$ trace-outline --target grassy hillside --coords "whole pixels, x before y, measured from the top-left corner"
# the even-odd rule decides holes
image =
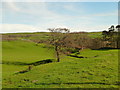
[[[35,43],[31,42],[21,41],[3,41],[2,52],[2,58],[3,63],[2,65],[3,73],[2,80],[3,78],[2,84],[4,89],[5,87],[10,88],[14,87],[19,88],[24,88],[28,87],[35,88],[117,88],[118,86],[118,50],[91,50],[87,49],[82,51],[78,54],[74,53],[70,56],[61,55],[61,61],[59,62],[55,62],[44,64],[39,64],[33,67],[31,71],[23,73],[17,73],[16,75],[16,72],[27,69],[28,68],[28,64],[33,63],[35,63],[39,61],[50,59],[55,59],[54,55],[55,56],[53,48],[48,48],[43,45],[36,46]],[[80,58],[72,57],[72,55],[75,55],[84,57],[86,58]]]
[[[102,32],[89,32],[88,35],[89,36],[92,38],[101,38],[102,36]]]
[[[12,38],[20,40],[24,39],[27,40],[47,40],[50,36],[50,32],[35,32],[33,33],[13,33],[1,34],[3,35],[3,39],[6,38]],[[90,33],[87,32],[85,33],[79,33],[81,36],[82,34],[85,35],[83,34],[87,35],[92,38],[98,38],[102,37],[102,32],[88,32]]]
[[[9,41],[11,42],[4,41],[2,44],[3,48],[2,46],[3,50],[3,62],[5,61],[9,61],[13,62],[16,61],[27,62],[36,61],[43,60],[49,58],[53,58],[52,53],[53,55],[53,49],[49,48],[47,48],[43,45],[41,44],[40,46],[36,46],[35,43],[31,42],[23,41]]]

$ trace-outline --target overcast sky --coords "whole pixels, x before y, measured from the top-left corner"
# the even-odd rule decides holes
[[[118,21],[118,3],[116,2],[1,2],[2,6],[0,6],[0,10],[2,13],[2,22],[0,23],[0,27],[2,26],[1,31],[2,29],[1,33],[5,32],[32,32],[48,31],[47,28],[52,28],[63,27],[68,28],[72,31],[89,31],[87,32],[94,31],[100,31],[105,30],[111,26],[112,25],[117,25]]]

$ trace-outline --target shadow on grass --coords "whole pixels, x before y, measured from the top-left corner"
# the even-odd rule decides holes
[[[39,61],[31,63],[27,63],[17,62],[4,62],[4,64],[18,65],[28,65],[28,69],[23,70],[19,71],[18,70],[15,74],[14,72],[15,75],[18,74],[22,73],[20,74],[28,72],[32,69],[32,65],[35,66],[37,66],[43,64],[51,63],[55,60],[53,59],[47,59],[45,60]]]
[[[79,83],[69,82],[67,83],[34,83],[37,85],[48,85],[57,84],[55,85],[66,84],[70,85],[73,84],[94,84],[107,85],[119,85],[115,83],[115,84],[104,83],[96,82],[87,82]]]
[[[91,50],[107,50],[118,49],[118,48],[106,47],[102,47],[104,48],[94,49]]]
[[[31,63],[18,62],[15,62],[3,61],[2,64],[13,65],[34,65],[35,66],[43,64],[51,63],[56,60],[52,59],[45,59],[47,60],[43,60]]]
[[[27,64],[30,65],[32,65],[37,66],[41,64],[53,63],[52,62],[56,60],[52,59],[47,59],[45,60],[39,61]]]
[[[88,58],[86,57],[74,55],[69,55],[67,56],[78,58]]]

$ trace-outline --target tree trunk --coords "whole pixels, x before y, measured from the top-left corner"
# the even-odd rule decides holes
[[[81,46],[81,50],[83,50],[83,46]]]
[[[58,46],[55,46],[56,55],[57,59],[57,62],[60,62],[60,59],[59,55]]]

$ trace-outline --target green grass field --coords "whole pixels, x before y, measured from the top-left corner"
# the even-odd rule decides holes
[[[3,41],[2,44],[2,70],[3,68],[2,75],[2,87],[5,88],[118,88],[118,51],[117,49],[107,50],[94,50],[86,49],[80,52],[77,56],[82,56],[87,58],[78,58],[70,56],[61,55],[61,61],[59,62],[55,62],[33,66],[32,70],[30,72],[14,74],[18,71],[24,70],[28,68],[28,64],[30,63],[34,63],[40,61],[50,59],[55,59],[54,49],[52,48],[48,48],[43,45],[36,46],[35,43],[31,42],[23,41]],[[75,53],[71,54],[75,56]]]
[[[88,35],[89,36],[92,38],[101,38],[102,36],[102,32],[89,32]]]

